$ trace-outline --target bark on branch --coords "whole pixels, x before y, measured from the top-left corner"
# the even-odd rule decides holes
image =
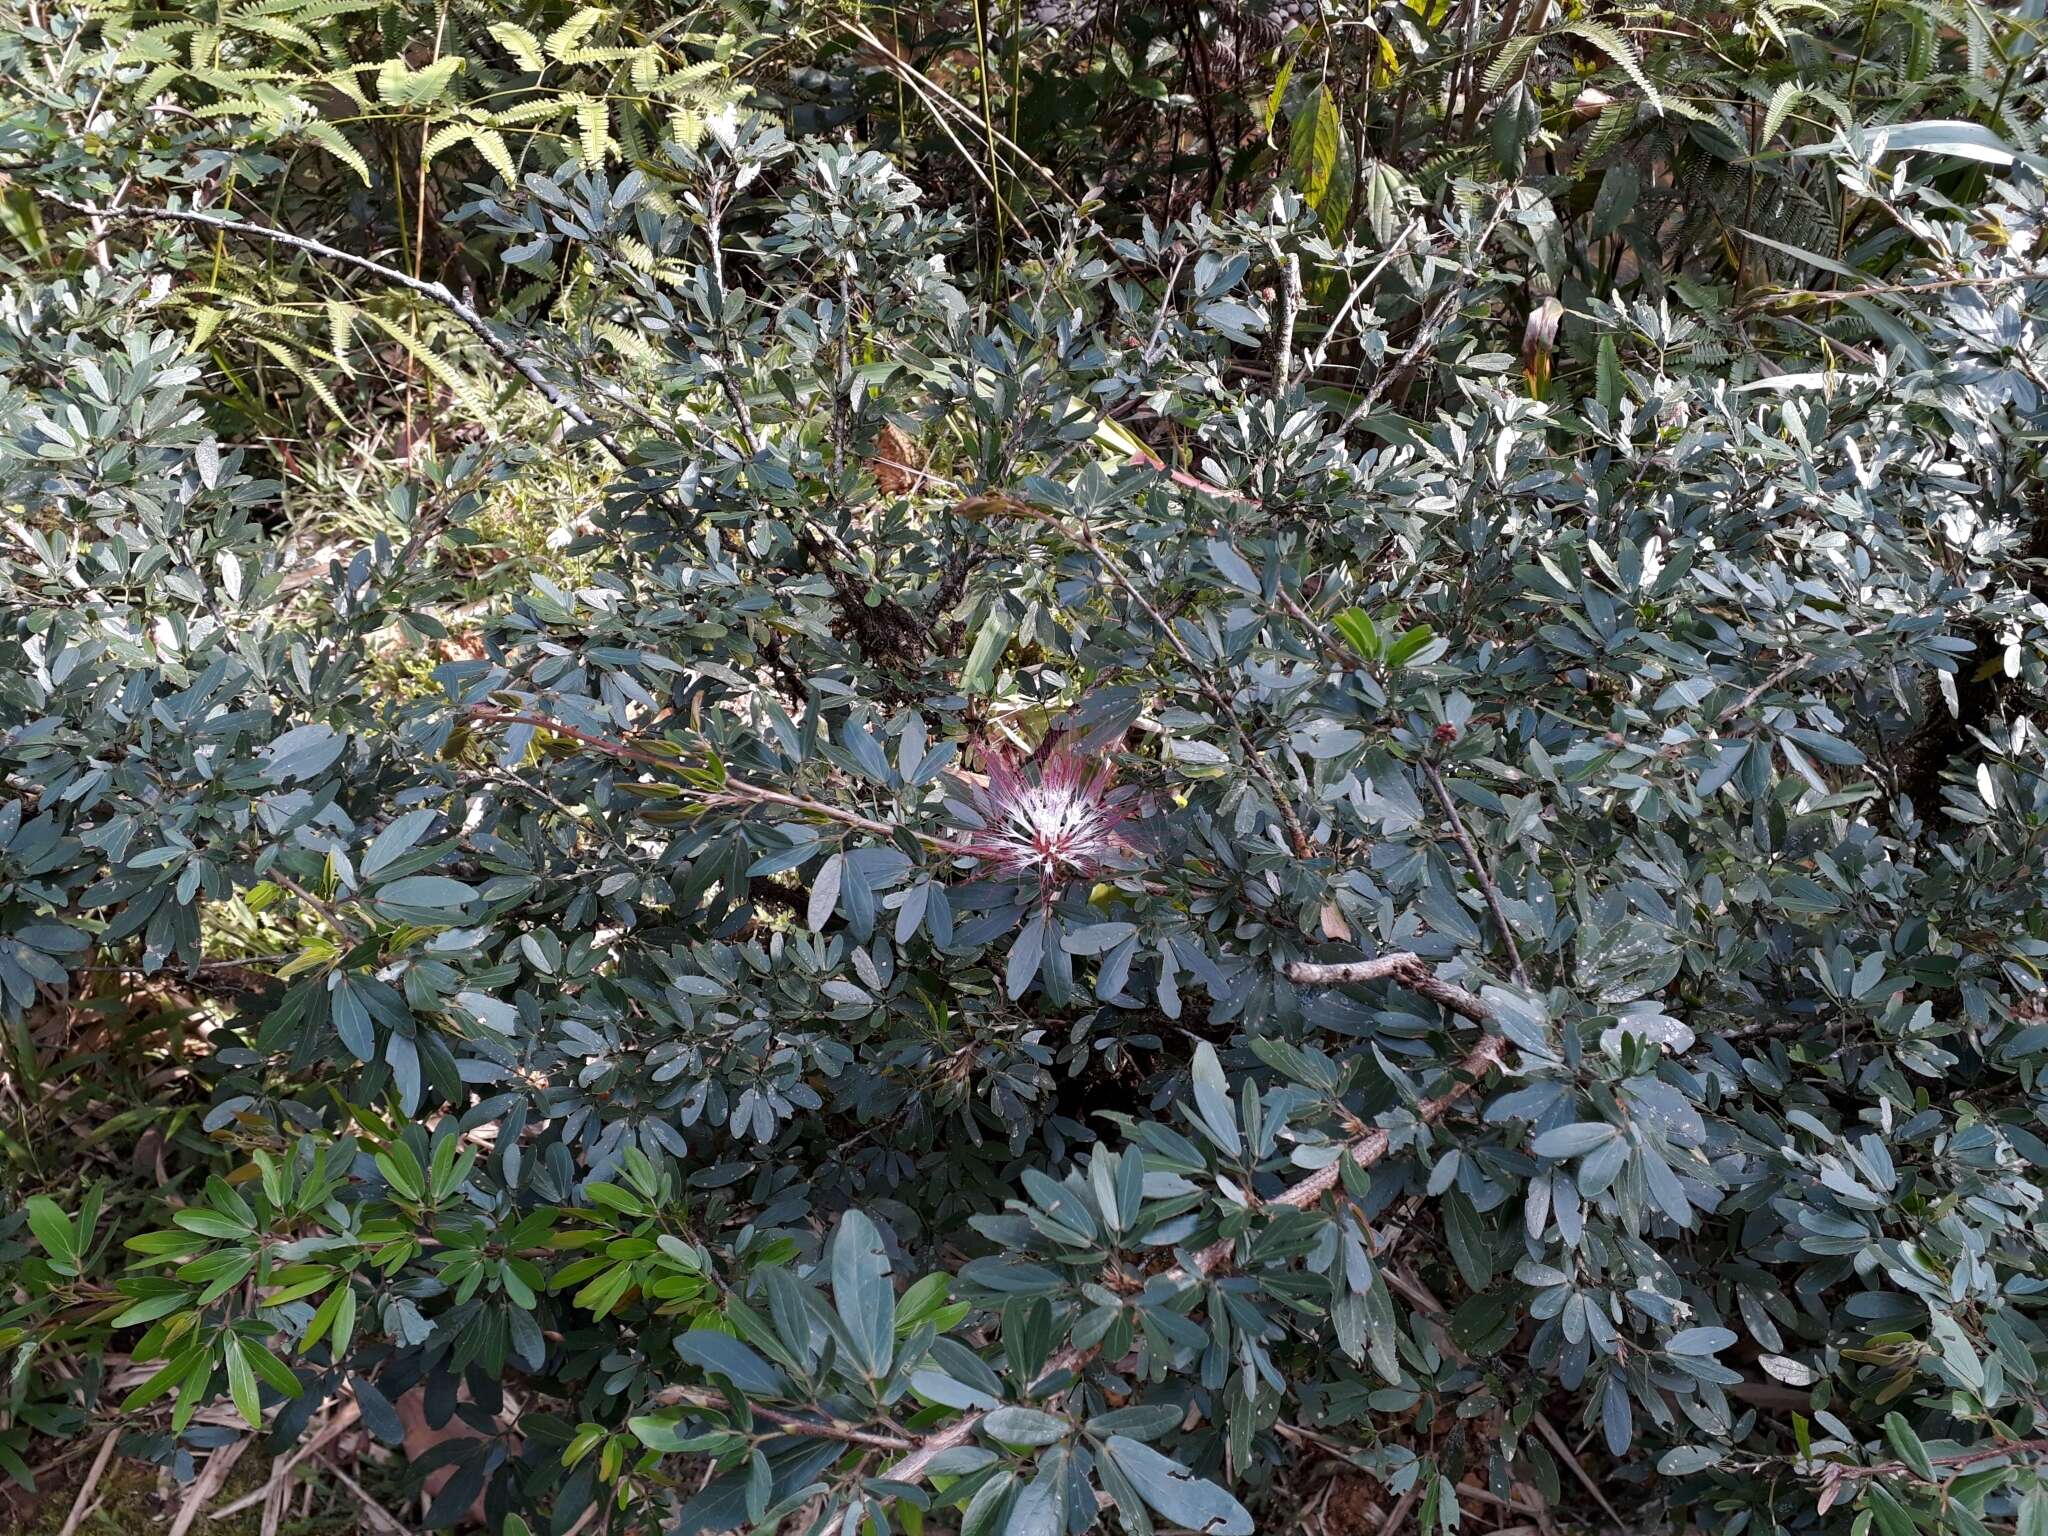
[[[905,831],[925,846],[946,854],[972,856],[976,852],[970,844],[922,832],[902,824],[882,821],[820,801],[807,799],[727,776],[716,788],[689,783],[679,786],[684,794],[708,806],[773,805],[859,829],[887,839]],[[540,714],[477,705],[466,712],[468,718],[479,722],[524,725],[568,739],[613,758],[637,763],[678,776],[689,775],[689,767],[675,758],[578,729],[562,721]]]

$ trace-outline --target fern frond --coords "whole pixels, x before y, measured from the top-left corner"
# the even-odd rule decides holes
[[[1489,96],[1501,91],[1518,72],[1540,43],[1540,34],[1522,32],[1505,43],[1482,78],[1481,90]]]
[[[1760,147],[1767,147],[1773,142],[1788,116],[1806,94],[1804,87],[1796,81],[1787,81],[1780,85],[1771,96],[1761,130]]]
[[[580,160],[588,171],[600,169],[612,147],[609,104],[601,99],[585,98],[576,102],[575,113],[578,131]]]
[[[488,414],[489,404],[475,380],[466,376],[423,339],[413,336],[408,329],[373,311],[363,311],[363,317],[395,341],[428,372],[445,385],[464,406],[481,420]]]
[[[1644,69],[1640,56],[1632,43],[1617,30],[1601,22],[1581,20],[1568,23],[1562,30],[1578,37],[1606,55],[1630,77],[1654,108],[1664,110],[1664,100]]]
[[[543,73],[548,64],[542,53],[540,41],[528,29],[508,21],[497,21],[488,26],[489,35],[514,57],[522,69],[535,74]]]
[[[559,117],[573,106],[574,98],[556,96],[538,98],[490,113],[489,120],[497,126],[515,127],[543,119]]]
[[[559,60],[580,46],[584,39],[603,20],[604,11],[585,6],[550,33],[544,44],[547,56]]]
[[[259,347],[278,361],[296,378],[315,394],[334,416],[345,421],[346,415],[338,399],[317,368],[308,366],[308,359],[295,353],[284,345],[268,339],[258,341]]]
[[[480,126],[472,129],[469,135],[470,142],[484,160],[495,170],[508,186],[516,185],[517,177],[515,163],[504,138],[495,128]]]
[[[372,185],[372,177],[366,159],[346,138],[336,125],[324,119],[316,118],[302,126],[300,133],[323,148],[354,170],[365,186]]]
[[[647,51],[643,48],[631,46],[602,46],[570,49],[557,56],[558,62],[564,65],[570,65],[626,62],[636,58]]]
[[[1635,103],[1616,101],[1603,108],[1594,123],[1573,165],[1571,173],[1574,180],[1582,180],[1611,153],[1633,123],[1636,113]]]
[[[649,343],[639,330],[606,320],[599,320],[592,324],[592,331],[603,338],[622,357],[645,366],[653,366],[661,361],[661,352]]]
[[[348,358],[354,339],[354,325],[358,311],[354,305],[337,300],[328,300],[325,306],[328,319],[330,351],[342,373],[353,375],[354,369]]]

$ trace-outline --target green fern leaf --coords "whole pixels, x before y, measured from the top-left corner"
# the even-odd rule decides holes
[[[1798,82],[1788,81],[1780,84],[1772,96],[1762,125],[1760,145],[1767,146],[1773,141],[1789,115],[1806,93]]]
[[[330,350],[339,368],[346,374],[353,374],[354,370],[348,359],[354,339],[354,324],[357,312],[353,305],[337,300],[330,300],[325,305],[329,327]]]
[[[489,405],[475,381],[467,377],[423,340],[411,334],[408,329],[373,311],[364,311],[364,317],[394,340],[427,371],[432,374],[474,415],[481,418],[487,414]]]
[[[470,142],[482,157],[509,186],[517,181],[515,164],[503,136],[495,128],[477,127],[470,132]]]
[[[406,108],[430,107],[444,95],[455,74],[464,67],[466,61],[461,55],[449,55],[416,71],[409,68],[402,60],[395,59],[378,66],[377,87],[380,99],[388,104]]]
[[[603,20],[604,12],[598,9],[586,7],[579,10],[547,37],[545,47],[548,57],[560,60],[577,48],[595,27]]]
[[[578,129],[580,159],[587,170],[600,169],[612,145],[609,129],[609,104],[601,99],[585,98],[577,101],[575,111]]]
[[[1605,160],[1633,123],[1637,108],[1633,102],[1616,101],[1603,108],[1589,133],[1574,163],[1571,174],[1574,180],[1581,180]]]
[[[1644,69],[1635,47],[1619,32],[1603,23],[1588,21],[1578,21],[1567,24],[1563,30],[1580,38],[1605,54],[1627,74],[1655,109],[1664,110],[1664,100]]]
[[[301,133],[318,144],[353,169],[366,186],[372,184],[371,172],[363,156],[345,137],[336,125],[324,119],[316,118],[302,126]]]
[[[443,125],[428,136],[421,150],[421,169],[427,168],[439,154],[453,145],[471,139],[473,131],[471,125],[465,122],[456,122]]]
[[[535,74],[543,73],[547,66],[539,40],[527,29],[512,22],[498,21],[488,27],[489,35],[517,60],[521,68]]]
[[[491,114],[490,121],[498,126],[511,127],[521,126],[542,119],[558,117],[574,104],[574,98],[549,96],[518,104]]]
[[[1482,93],[1492,95],[1500,91],[1521,69],[1540,42],[1540,35],[1532,33],[1523,33],[1511,38],[1502,47],[1482,79]]]

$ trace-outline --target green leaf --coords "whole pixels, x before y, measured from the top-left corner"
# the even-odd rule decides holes
[[[231,1397],[237,1409],[251,1429],[261,1429],[262,1423],[259,1394],[253,1370],[245,1352],[244,1340],[230,1333],[223,1342],[223,1359],[226,1367]]]
[[[1921,1536],[1917,1523],[1907,1511],[1879,1481],[1872,1479],[1865,1482],[1865,1502],[1873,1517],[1880,1536]]]
[[[1640,179],[1634,167],[1626,162],[1618,162],[1605,171],[1590,214],[1588,232],[1593,239],[1603,239],[1620,229],[1634,208],[1640,192]]]
[[[1405,632],[1386,649],[1386,663],[1389,668],[1400,668],[1428,646],[1435,636],[1429,624],[1421,624]]]
[[[729,1334],[712,1329],[697,1328],[676,1338],[675,1349],[684,1360],[712,1374],[724,1377],[749,1396],[773,1397],[787,1391],[787,1379],[745,1343]]]
[[[830,1254],[832,1285],[835,1307],[858,1354],[857,1363],[871,1379],[887,1376],[894,1354],[895,1297],[890,1281],[890,1264],[879,1233],[865,1214],[851,1209],[841,1219],[832,1240]]]
[[[1460,1191],[1454,1189],[1445,1196],[1443,1204],[1447,1242],[1461,1277],[1473,1292],[1482,1292],[1491,1285],[1495,1271],[1493,1235],[1469,1199]]]
[[[977,635],[961,676],[960,688],[969,695],[987,694],[992,688],[996,667],[1015,632],[1015,623],[1005,606],[998,604],[990,611]]]
[[[359,870],[364,879],[370,879],[408,852],[433,823],[438,813],[429,808],[417,808],[402,813],[396,817],[373,838],[359,864]]]
[[[1623,379],[1616,340],[1612,334],[1602,334],[1599,340],[1596,356],[1596,399],[1611,415],[1618,411],[1623,395]]]
[[[445,876],[421,874],[401,878],[379,888],[372,901],[380,913],[395,919],[455,926],[465,919],[469,905],[477,899],[477,891],[464,883]]]
[[[1936,154],[2001,166],[2011,165],[2019,157],[2008,143],[1997,134],[1979,123],[1955,118],[1888,124],[1864,131],[1869,138],[1881,139],[1887,151]]]
[[[1293,73],[1296,57],[1291,55],[1282,64],[1269,91],[1262,114],[1261,131],[1270,136],[1277,118]]]
[[[1339,108],[1329,88],[1318,86],[1297,106],[1290,125],[1289,161],[1306,200],[1319,210],[1330,193],[1342,150],[1343,130]]]
[[[1378,661],[1381,651],[1381,642],[1377,629],[1368,613],[1362,608],[1353,607],[1336,614],[1332,622],[1353,650],[1367,661]]]
[[[1236,1159],[1242,1155],[1242,1146],[1235,1108],[1231,1099],[1230,1086],[1212,1046],[1205,1041],[1197,1043],[1191,1067],[1191,1083],[1200,1123],[1227,1158]]]
[[[1583,1122],[1555,1128],[1538,1136],[1530,1147],[1537,1156],[1563,1159],[1582,1155],[1613,1140],[1619,1133],[1613,1125],[1597,1122]]]
[[[1733,1346],[1737,1341],[1737,1335],[1729,1329],[1711,1326],[1701,1326],[1678,1331],[1665,1341],[1665,1347],[1670,1353],[1687,1356],[1708,1356]]]
[[[1510,180],[1519,179],[1526,167],[1529,141],[1541,124],[1541,112],[1527,84],[1518,80],[1494,107],[1489,129],[1494,161],[1502,176]]]
[[[967,1303],[948,1303],[952,1279],[945,1272],[934,1272],[923,1277],[908,1287],[898,1301],[895,1330],[899,1339],[923,1322],[930,1321],[942,1335],[965,1318],[971,1309]]]
[[[26,1215],[31,1230],[47,1255],[67,1269],[75,1272],[79,1261],[75,1233],[70,1218],[47,1196],[34,1196],[26,1201]]]
[[[249,1221],[227,1216],[209,1209],[189,1208],[173,1212],[172,1219],[177,1226],[207,1237],[232,1240],[250,1236],[254,1225]]]
[[[548,66],[542,55],[540,43],[530,31],[514,23],[502,20],[489,24],[489,35],[511,54],[522,69],[539,75]]]
[[[1115,1434],[1104,1443],[1106,1451],[1148,1505],[1169,1523],[1212,1536],[1251,1536],[1255,1526],[1248,1511],[1224,1490],[1141,1442]]]
[[[1910,1466],[1921,1479],[1930,1483],[1937,1481],[1935,1470],[1924,1445],[1910,1424],[1898,1412],[1892,1412],[1884,1419],[1884,1428],[1887,1439],[1898,1459]]]
[[[729,1431],[688,1434],[682,1433],[683,1424],[680,1415],[665,1414],[656,1416],[638,1416],[628,1420],[628,1428],[645,1447],[663,1453],[703,1453],[717,1455],[745,1445],[745,1438]]]
[[[1744,239],[1793,257],[1805,264],[1845,279],[1853,285],[1862,285],[1866,279],[1864,274],[1830,257],[1786,243],[1747,229],[1736,229],[1736,233]]]
[[[402,1140],[393,1142],[387,1152],[376,1155],[373,1162],[392,1189],[405,1199],[416,1202],[425,1194],[424,1174],[411,1148]]]
[[[1257,574],[1232,545],[1225,539],[1209,539],[1206,546],[1210,558],[1218,570],[1232,585],[1245,592],[1256,595],[1262,592],[1262,584]]]
[[[813,879],[807,905],[806,924],[814,933],[821,932],[836,910],[842,889],[845,864],[843,855],[834,853],[826,859]]]
[[[981,1423],[981,1430],[990,1437],[1005,1444],[1040,1447],[1058,1443],[1073,1432],[1073,1426],[1068,1420],[1046,1412],[1022,1406],[1008,1405],[987,1412]]]

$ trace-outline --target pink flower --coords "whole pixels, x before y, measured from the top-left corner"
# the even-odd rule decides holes
[[[1038,762],[1020,762],[997,749],[985,750],[986,787],[972,790],[973,808],[982,825],[965,841],[991,875],[1036,882],[1042,900],[1050,901],[1062,885],[1073,880],[1091,880],[1108,869],[1123,847],[1120,831],[1128,812],[1111,794],[1112,772],[1105,764],[1090,765],[1062,747]]]

